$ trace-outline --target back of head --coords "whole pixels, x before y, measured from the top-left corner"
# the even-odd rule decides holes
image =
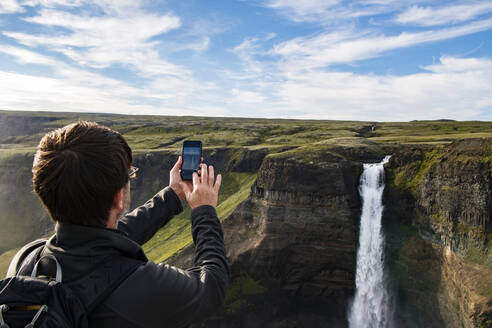
[[[96,123],[81,121],[47,133],[41,140],[36,153],[33,165],[33,185],[35,193],[39,196],[54,221],[65,222],[82,225],[105,227],[115,194],[129,182],[128,170],[132,162],[131,150],[121,134],[111,129]]]

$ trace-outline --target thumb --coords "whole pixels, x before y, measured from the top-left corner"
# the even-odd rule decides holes
[[[180,156],[179,156],[177,161],[171,170],[171,171],[175,171],[179,172],[181,165],[182,161],[182,157]]]

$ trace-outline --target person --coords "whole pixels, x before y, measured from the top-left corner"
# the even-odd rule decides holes
[[[201,163],[200,174],[194,173],[192,182],[182,180],[180,175],[181,155],[170,172],[169,186],[160,191],[143,205],[128,213],[130,202],[130,179],[136,176],[137,168],[133,167],[131,149],[121,134],[97,123],[81,121],[47,133],[40,141],[33,164],[33,187],[55,223],[55,234],[47,242],[41,253],[55,256],[62,268],[63,282],[75,281],[115,257],[124,257],[139,261],[138,267],[89,314],[89,327],[121,328],[130,327],[182,327],[202,320],[217,311],[226,298],[229,276],[229,271],[221,225],[215,209],[222,178],[220,173],[215,180],[213,167]],[[185,198],[191,209],[191,230],[195,246],[194,265],[191,269],[184,270],[168,265],[149,261],[141,248],[157,231],[183,210],[181,202]],[[27,245],[16,255],[9,268],[7,276],[31,273],[22,271],[36,260],[25,249],[32,249],[32,244]],[[51,276],[54,265],[49,261],[41,261],[39,271]]]

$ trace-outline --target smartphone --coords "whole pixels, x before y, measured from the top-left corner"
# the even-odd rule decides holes
[[[192,180],[192,176],[193,172],[199,172],[202,155],[202,141],[194,141],[188,140],[183,143],[182,155],[181,176],[183,180]]]

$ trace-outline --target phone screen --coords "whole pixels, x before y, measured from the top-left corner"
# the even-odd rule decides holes
[[[183,150],[183,159],[182,170],[193,170],[195,171],[199,169],[201,153],[201,148],[199,147],[184,147]]]

